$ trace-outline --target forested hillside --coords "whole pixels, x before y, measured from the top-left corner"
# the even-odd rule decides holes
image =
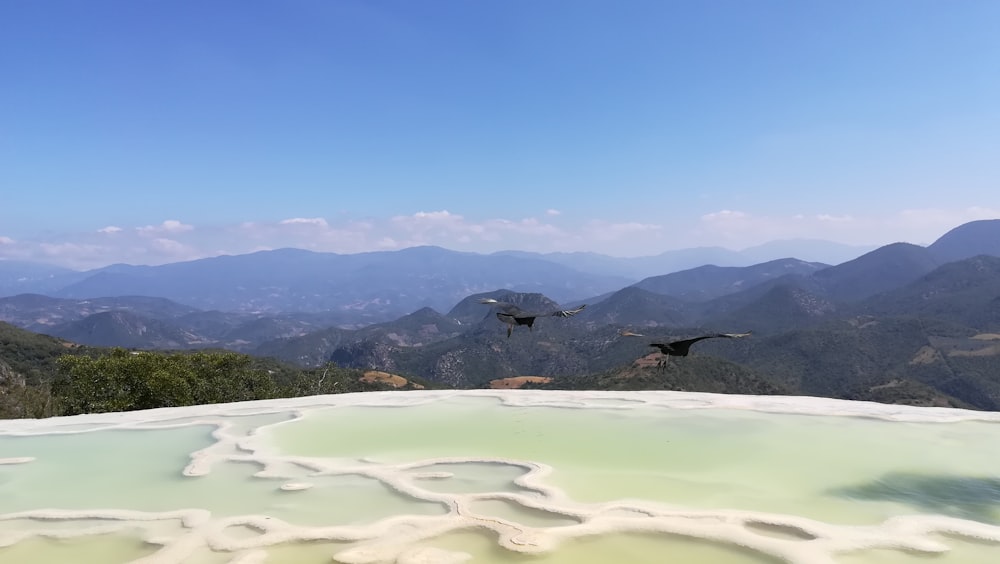
[[[0,322],[0,418],[41,417],[278,398],[320,394],[425,387],[427,382],[403,381],[396,385],[366,376],[363,370],[340,368],[331,364],[307,369],[230,351],[130,351],[123,348],[80,347],[60,340],[22,330]]]

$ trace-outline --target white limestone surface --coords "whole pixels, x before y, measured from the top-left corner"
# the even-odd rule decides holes
[[[286,563],[390,563],[527,562],[543,564],[617,562],[853,564],[896,563],[974,564],[1000,562],[1000,414],[936,408],[919,408],[813,398],[740,396],[673,392],[591,392],[478,390],[361,393],[35,420],[0,421],[0,562]]]

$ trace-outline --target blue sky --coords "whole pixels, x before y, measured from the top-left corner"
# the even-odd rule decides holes
[[[1000,215],[1000,2],[900,0],[852,1],[769,0],[643,1],[365,1],[9,0],[0,8],[0,258],[43,261],[83,268],[121,261],[148,264],[287,246],[351,253],[431,243],[461,250],[595,251],[628,257],[709,244],[738,249],[776,239],[817,238],[864,246],[904,240],[924,245],[962,222]]]

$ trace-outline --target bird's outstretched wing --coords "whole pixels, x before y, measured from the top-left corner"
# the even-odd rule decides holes
[[[662,353],[669,356],[687,356],[690,348],[693,344],[702,340],[713,338],[739,338],[749,336],[750,332],[744,333],[717,333],[704,335],[688,339],[674,341],[666,343],[652,343],[648,346],[659,348]]]
[[[620,336],[627,336],[642,337],[645,335],[637,333],[636,333],[626,329],[624,329],[619,332]]]
[[[569,310],[558,310],[542,314],[536,315],[536,317],[546,316],[563,317],[570,317],[582,311],[586,307],[585,303],[577,308]]]
[[[729,333],[719,334],[718,336],[730,338],[738,338],[747,337],[751,335],[753,331],[748,331],[744,333]]]
[[[677,346],[690,345],[705,339],[716,338],[735,338],[747,336],[750,333],[740,334],[714,333],[688,339],[670,342],[669,345]]]
[[[719,333],[709,334],[681,341],[675,341],[670,344],[685,343],[692,343],[711,338],[740,338],[750,336],[751,332],[743,333]]]
[[[481,304],[496,306],[500,313],[508,316],[519,317],[527,314],[526,312],[514,304],[506,302],[502,302],[492,298],[482,298],[477,301]]]
[[[491,298],[481,298],[478,303],[489,305],[494,305],[499,309],[499,314],[508,317],[520,318],[557,317],[570,317],[582,311],[586,306],[586,304],[574,309],[568,310],[558,310],[543,312],[529,312],[524,310],[513,304],[506,302],[501,302]]]

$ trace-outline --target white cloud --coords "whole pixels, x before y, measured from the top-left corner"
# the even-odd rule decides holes
[[[550,216],[556,216],[561,215],[562,211],[555,209],[547,209],[545,213]]]
[[[323,228],[327,228],[328,224],[326,220],[322,218],[289,218],[291,219],[286,219],[279,222],[280,225],[309,225]]]
[[[153,236],[165,233],[180,233],[194,230],[193,225],[185,224],[177,220],[166,220],[157,226],[151,225],[135,228],[138,233],[145,236]]]
[[[461,215],[453,214],[446,210],[428,212],[420,211],[410,215],[405,215],[395,216],[391,218],[392,222],[406,229],[413,230],[417,230],[426,229],[438,226],[461,226],[465,220]]]
[[[617,223],[600,220],[592,220],[589,224],[589,229],[588,233],[591,238],[601,241],[619,241],[639,238],[646,239],[664,230],[663,225],[634,222],[629,222]]]
[[[84,262],[99,259],[107,255],[113,254],[111,249],[102,245],[70,242],[64,242],[56,243],[44,242],[37,245],[36,254],[46,262],[56,262],[72,264],[80,261]]]
[[[161,254],[175,256],[183,256],[191,254],[194,249],[183,244],[178,241],[166,238],[154,238],[151,243],[150,248],[155,251]]]
[[[426,212],[420,211],[413,214],[413,217],[420,219],[441,220],[457,219],[458,220],[462,219],[463,216],[452,214],[446,210],[440,210],[442,211]]]
[[[426,237],[439,236],[465,236],[467,241],[486,240],[495,240],[504,234],[543,235],[555,235],[560,233],[559,229],[555,226],[530,217],[516,220],[496,218],[475,222],[470,221],[461,215],[442,210],[433,212],[418,212],[411,215],[391,217],[392,226],[406,231],[412,236]]]
[[[929,208],[917,209],[904,209],[898,215],[897,221],[901,223],[914,224],[930,224],[955,226],[966,222],[1000,217],[1000,208],[974,207],[955,210]]]
[[[900,241],[923,245],[931,243],[950,229],[972,220],[1000,218],[1000,209],[975,207],[960,210],[935,208],[919,209],[907,209],[884,215],[839,214],[829,213],[760,216],[727,210],[704,215],[695,229],[697,236],[708,244],[740,249],[779,239],[820,239],[855,245],[880,245]]]
[[[741,249],[780,239],[821,239],[856,245],[877,245],[900,241],[926,245],[957,225],[977,219],[1000,218],[1000,210],[983,207],[962,209],[912,208],[889,214],[844,214],[837,211],[760,215],[730,208],[694,217],[668,213],[664,222],[593,220],[557,223],[556,216],[472,219],[447,210],[425,211],[385,218],[334,221],[321,218],[296,217],[282,220],[245,222],[222,226],[191,226],[172,219],[152,227],[108,226],[90,231],[35,239],[0,237],[0,258],[47,262],[75,268],[93,268],[112,263],[152,264],[289,247],[326,252],[348,253],[405,248],[418,245],[436,245],[461,251],[488,252],[511,249],[541,252],[564,251],[589,251],[622,256],[654,255],[665,250],[703,246],[718,246]]]
[[[292,247],[318,251],[349,253],[372,250],[373,245],[369,243],[368,238],[373,226],[370,222],[358,221],[346,222],[339,225],[332,225],[324,218],[291,218],[274,222],[245,222],[222,230],[226,236],[256,242],[255,247],[279,248]]]
[[[162,225],[165,230],[171,232],[179,232],[192,230],[193,226],[181,223],[180,221],[174,220],[165,220]]]
[[[817,220],[825,222],[849,223],[854,221],[853,217],[849,215],[843,215],[839,216],[828,214],[820,214],[816,216]]]
[[[748,214],[740,211],[730,210],[726,209],[706,214],[700,218],[704,221],[726,221],[736,219],[742,219],[748,217]]]
[[[484,234],[492,230],[503,231],[520,234],[531,235],[540,235],[559,236],[563,232],[556,226],[542,222],[534,218],[525,218],[517,221],[507,220],[490,220],[479,226],[480,229],[474,231],[480,234]]]

